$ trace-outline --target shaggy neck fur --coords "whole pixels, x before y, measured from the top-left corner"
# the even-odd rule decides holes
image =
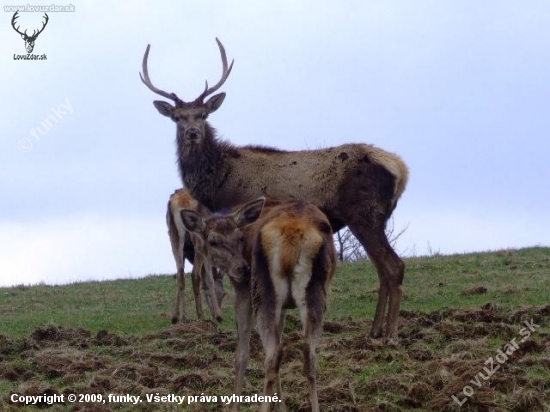
[[[217,138],[215,129],[206,122],[205,129],[205,133],[200,144],[189,146],[185,146],[183,136],[177,135],[177,151],[180,176],[186,188],[188,188],[201,203],[212,210],[217,210],[220,206],[216,200],[218,190],[223,184],[230,170],[230,165],[227,161],[227,157],[239,157],[238,153],[235,147],[226,142],[221,141]]]

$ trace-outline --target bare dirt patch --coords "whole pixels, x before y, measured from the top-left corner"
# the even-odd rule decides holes
[[[449,309],[426,314],[403,311],[398,342],[370,339],[365,336],[366,323],[344,319],[325,323],[319,357],[319,398],[324,411],[405,411],[415,408],[431,411],[459,411],[451,396],[464,399],[463,388],[468,385],[474,387],[474,394],[468,398],[461,410],[482,411],[542,411],[550,406],[550,386],[544,378],[550,375],[550,335],[535,331],[498,370],[478,387],[472,384],[479,372],[484,373],[485,362],[514,337],[518,337],[522,322],[533,319],[535,323],[544,324],[550,313],[550,305],[506,311],[490,303],[478,309]],[[22,409],[10,401],[10,393],[33,395],[71,393],[128,394],[144,396],[151,393],[186,395],[231,395],[234,376],[235,334],[209,322],[191,322],[143,336],[122,336],[103,330],[94,335],[88,331],[53,325],[47,325],[32,332],[29,337],[20,340],[0,335],[0,381],[10,382],[16,388],[0,398],[0,410],[17,411]],[[289,315],[284,337],[285,347],[282,370],[283,391],[287,408],[297,411],[308,410],[307,381],[302,374],[301,332],[298,320]],[[246,394],[261,393],[263,375],[263,352],[258,336],[253,334]],[[152,405],[145,402],[138,405],[73,405],[61,410],[102,412],[111,410],[166,411],[174,410],[174,405]],[[188,405],[189,410],[222,410],[222,404]],[[53,408],[45,404],[39,408]]]
[[[461,295],[465,296],[482,294],[486,294],[488,291],[488,289],[486,287],[482,286],[476,286],[469,289],[465,290],[461,292]]]

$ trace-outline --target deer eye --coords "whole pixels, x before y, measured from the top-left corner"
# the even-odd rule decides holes
[[[208,239],[208,244],[213,247],[217,247],[219,244],[216,240],[212,239],[210,239],[209,241]]]
[[[202,113],[200,116],[200,118],[204,120],[205,119],[209,116],[208,115],[207,113]]]

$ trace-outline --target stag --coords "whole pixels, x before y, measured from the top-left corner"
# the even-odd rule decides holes
[[[250,333],[253,313],[265,353],[264,397],[272,397],[276,394],[281,399],[280,367],[282,356],[282,336],[287,308],[299,308],[303,335],[304,373],[308,381],[311,410],[315,412],[319,411],[316,383],[316,350],[322,330],[323,317],[326,310],[327,290],[334,273],[337,259],[330,225],[326,217],[318,208],[307,202],[259,198],[240,207],[231,214],[210,216],[206,219],[194,211],[181,210],[181,219],[188,230],[200,237],[206,245],[206,260],[229,275],[235,290],[235,308],[237,323],[238,343],[236,353],[236,375],[234,395],[241,396],[249,353]],[[262,404],[261,411],[268,411],[272,403],[267,401]],[[250,276],[243,276],[242,267],[250,268]],[[238,410],[239,404],[233,404],[233,410]]]
[[[45,20],[41,29],[37,31],[38,30],[33,30],[33,34],[30,36],[27,35],[27,30],[24,32],[19,31],[20,26],[15,27],[16,19],[19,17],[16,11],[12,18],[12,26],[15,31],[20,34],[24,41],[25,41],[25,45],[27,53],[32,53],[34,48],[35,42],[40,33],[44,30],[49,20],[48,16],[45,12]]]
[[[349,144],[316,150],[287,151],[253,145],[238,147],[217,138],[215,130],[207,121],[208,115],[220,108],[226,93],[213,94],[223,85],[232,70],[233,62],[229,66],[223,45],[216,39],[220,51],[223,69],[220,81],[212,87],[207,87],[193,102],[184,102],[174,93],[168,93],[155,87],[150,80],[147,68],[150,45],[148,45],[143,58],[141,80],[152,91],[173,102],[153,101],[156,110],[176,123],[177,158],[180,174],[184,185],[197,200],[212,210],[220,210],[264,196],[305,200],[311,202],[326,214],[335,232],[347,226],[362,244],[377,269],[380,285],[374,319],[369,333],[371,337],[397,337],[398,320],[405,266],[389,243],[385,233],[385,226],[406,186],[408,179],[408,168],[399,156],[368,144]],[[384,329],[384,316],[388,304],[387,317]]]
[[[202,301],[200,291],[202,286],[207,304],[213,317],[219,321],[223,320],[220,307],[225,294],[223,287],[223,277],[221,272],[216,269],[204,264],[204,244],[201,239],[186,230],[180,217],[179,210],[183,208],[205,215],[209,214],[208,210],[194,199],[186,189],[178,189],[169,198],[166,217],[171,246],[177,269],[176,277],[177,291],[176,298],[172,314],[172,323],[182,322],[186,320],[185,309],[185,284],[184,271],[185,259],[189,260],[193,266],[191,276],[195,302],[195,306],[198,319],[203,319]]]

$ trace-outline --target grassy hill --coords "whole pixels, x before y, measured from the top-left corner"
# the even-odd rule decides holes
[[[459,403],[465,400],[460,411],[550,411],[550,248],[536,248],[446,256],[406,258],[407,265],[398,342],[384,342],[365,338],[373,317],[378,285],[377,275],[370,263],[341,264],[335,277],[320,350],[318,380],[322,409],[328,411],[424,411],[459,410]],[[142,402],[137,405],[121,402],[92,402],[45,405],[52,411],[122,411],[223,410],[219,397],[232,394],[235,336],[231,296],[224,303],[224,320],[219,326],[207,321],[170,326],[170,312],[175,292],[175,282],[172,276],[162,275],[142,279],[79,283],[62,286],[22,286],[0,289],[0,410],[37,410],[33,407],[16,406],[10,400],[10,394],[91,394],[140,395]],[[307,405],[307,384],[301,373],[301,349],[300,330],[295,311],[290,311],[284,336],[285,348],[282,370],[283,390],[286,404],[290,411],[304,410]],[[263,374],[263,353],[258,337],[253,335],[247,394],[261,393]],[[161,394],[218,396],[219,402],[186,404],[182,407],[167,402],[149,403],[144,396],[157,393]],[[518,346],[490,377],[484,370],[493,358],[515,337]],[[522,334],[528,321],[537,325],[528,336]],[[188,302],[192,304],[190,280],[186,278]],[[188,318],[196,319],[192,305],[187,305]],[[241,410],[256,410],[258,405],[245,406]]]

